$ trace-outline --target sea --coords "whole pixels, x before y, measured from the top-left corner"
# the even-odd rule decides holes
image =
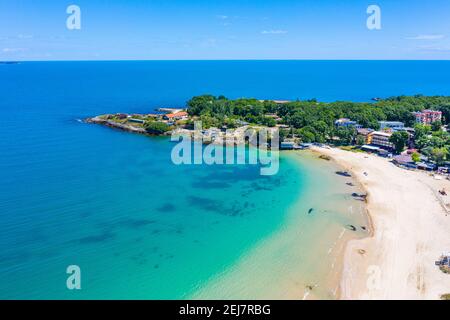
[[[350,195],[361,190],[354,180],[334,174],[339,168],[331,161],[327,161],[308,151],[281,152],[279,173],[271,176],[261,176],[259,164],[227,165],[176,165],[170,160],[174,144],[168,137],[149,137],[82,122],[88,117],[106,113],[150,113],[161,107],[182,108],[192,96],[204,94],[223,95],[229,98],[251,97],[261,99],[317,99],[321,101],[369,101],[374,97],[421,94],[430,95],[450,95],[450,62],[441,61],[93,61],[80,62],[28,62],[0,64],[0,299],[274,299],[338,299],[343,249],[347,240],[369,236],[370,228],[364,203]]]

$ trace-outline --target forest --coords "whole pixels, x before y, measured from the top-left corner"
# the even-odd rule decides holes
[[[238,126],[240,122],[244,121],[250,124],[261,125],[272,127],[278,124],[284,124],[290,128],[280,132],[283,137],[292,134],[299,138],[304,142],[315,142],[322,143],[338,141],[342,144],[346,145],[358,142],[355,128],[339,128],[335,126],[335,121],[340,118],[346,118],[356,121],[365,128],[379,129],[379,121],[403,121],[407,127],[412,127],[416,129],[416,135],[417,147],[428,155],[442,153],[447,154],[450,149],[450,140],[446,131],[442,130],[442,125],[447,125],[450,121],[450,97],[444,96],[425,96],[421,95],[392,97],[373,102],[351,102],[347,101],[321,102],[314,99],[302,101],[298,100],[286,103],[276,103],[272,101],[261,101],[257,99],[244,98],[231,100],[223,96],[204,95],[194,97],[187,102],[189,115],[195,119],[201,120],[204,128],[226,126],[230,128]],[[437,123],[432,126],[425,126],[415,123],[415,118],[412,112],[424,110],[429,109],[443,111],[443,123]],[[401,139],[401,135],[395,135],[394,139]],[[402,142],[395,141],[400,147]]]

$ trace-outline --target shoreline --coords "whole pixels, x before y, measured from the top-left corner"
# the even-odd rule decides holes
[[[344,254],[344,264],[340,284],[340,299],[439,299],[440,295],[450,292],[450,279],[433,264],[440,254],[450,248],[450,218],[444,208],[446,200],[437,198],[437,191],[441,188],[450,189],[450,180],[437,180],[422,172],[409,171],[396,167],[386,159],[362,153],[354,153],[338,149],[327,149],[313,147],[312,151],[328,156],[339,165],[349,171],[368,193],[367,208],[372,231],[369,236],[363,239],[351,240],[347,243]]]
[[[346,248],[350,242],[359,239],[346,232],[348,228],[344,228],[341,236],[338,237],[330,251],[332,251],[333,260],[331,264],[331,271],[329,275],[327,275],[327,283],[330,285],[328,289],[329,292],[333,292],[333,299],[341,299],[341,280],[344,270],[345,254]],[[122,131],[150,136],[155,136],[149,134],[143,130],[134,130],[135,127],[121,124],[96,117],[85,119],[85,123],[91,123],[98,124]],[[328,163],[336,170],[347,169],[347,168],[333,158],[329,159],[332,161],[326,161],[317,157],[322,153],[318,150],[311,148],[305,152],[307,152],[314,156],[314,161]],[[367,220],[367,226],[368,237],[373,236],[373,225],[370,216],[367,212],[367,203],[364,201],[364,213]],[[310,289],[305,289],[302,294],[302,300],[311,299],[309,298],[316,299],[317,297],[313,289],[318,284],[313,284]],[[353,175],[350,180],[356,184],[352,185],[360,192],[368,194],[367,189]],[[286,285],[286,290],[291,292],[283,297],[285,298],[290,299],[298,299],[299,297],[296,291]],[[300,155],[303,153],[294,152],[295,154]],[[334,176],[334,171],[329,175]]]
[[[368,236],[370,227],[366,218],[366,204],[351,197],[351,193],[363,191],[353,178],[337,176],[334,172],[343,168],[332,161],[319,160],[316,153],[309,151],[286,153],[293,166],[306,169],[303,173],[307,177],[298,198],[291,205],[282,223],[266,237],[257,241],[254,246],[230,267],[189,297],[195,299],[285,299],[292,300],[339,299],[340,283],[343,267],[343,253],[348,242],[354,239],[360,239]],[[348,225],[358,226],[356,231],[347,229]],[[347,186],[345,182],[354,182],[352,186]],[[312,214],[308,213],[311,207],[314,210]],[[368,228],[363,230],[360,226]]]
[[[350,168],[327,153],[322,152],[324,148],[315,147],[311,147],[308,151],[319,159],[318,161],[327,161],[333,164],[337,169],[350,172],[351,174],[350,180],[355,183],[354,187],[361,192],[366,195],[364,203],[364,214],[367,221],[367,230],[368,234],[363,238],[337,239],[342,241],[340,249],[336,256],[337,271],[333,280],[333,285],[336,289],[336,300],[342,300],[342,280],[344,275],[346,260],[346,253],[348,245],[353,241],[358,241],[373,237],[375,229],[372,217],[368,209],[368,199],[370,199],[370,191],[366,187],[355,175],[351,167]],[[329,157],[328,159],[321,158],[319,157],[325,155]]]
[[[421,172],[408,171],[395,166],[386,159],[363,153],[355,153],[334,148],[332,149],[313,147],[309,150],[315,154],[328,156],[334,166],[352,173],[352,177],[358,189],[368,195],[365,204],[365,214],[367,218],[367,235],[362,239],[346,239],[336,254],[333,266],[336,271],[331,283],[336,299],[439,299],[440,295],[450,293],[450,286],[441,286],[447,280],[434,265],[440,254],[450,248],[450,242],[444,236],[450,229],[450,220],[435,222],[433,226],[422,222],[426,218],[425,211],[431,211],[435,214],[447,217],[449,209],[436,192],[441,188],[450,189],[450,181],[446,180],[440,181],[441,186],[438,188],[432,178]],[[143,134],[147,133],[132,130],[126,125],[118,127],[116,122],[113,126],[107,120],[92,118],[86,122],[97,123],[118,129]],[[426,239],[426,233],[434,234],[436,230],[442,247],[438,250],[436,244]],[[416,201],[424,195],[425,207]],[[408,215],[417,208],[420,208],[418,215]],[[415,232],[424,226],[428,226],[423,233]],[[396,200],[405,198],[402,203]],[[390,188],[380,186],[384,183]],[[305,293],[304,299],[308,297],[309,293]],[[408,187],[410,181],[414,186]],[[401,254],[406,250],[408,254]],[[371,171],[378,174],[370,174]],[[388,191],[392,187],[392,192]]]

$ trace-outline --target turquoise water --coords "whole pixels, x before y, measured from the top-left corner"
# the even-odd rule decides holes
[[[103,113],[122,112],[151,112],[156,106],[182,107],[192,95],[206,93],[223,94],[233,98],[242,96],[275,99],[318,98],[322,100],[368,100],[372,97],[402,94],[450,94],[450,79],[444,76],[450,68],[449,62],[335,62],[255,61],[195,62],[80,62],[24,63],[17,65],[0,65],[0,153],[0,298],[42,299],[47,298],[177,298],[190,297],[207,283],[232,266],[262,241],[284,227],[289,213],[310,190],[321,186],[309,183],[308,163],[299,163],[293,156],[282,156],[279,174],[268,177],[260,176],[258,166],[174,166],[169,158],[172,145],[166,138],[152,138],[120,132],[99,126],[80,123],[79,119]],[[66,267],[74,264],[80,266],[82,274],[82,291],[66,290]]]

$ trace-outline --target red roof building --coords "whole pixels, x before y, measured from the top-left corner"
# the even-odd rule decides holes
[[[163,115],[166,120],[183,120],[188,118],[188,113],[184,111],[180,111],[180,112]]]
[[[424,110],[420,112],[415,112],[413,113],[415,117],[417,123],[426,124],[424,125],[429,125],[433,123],[438,121],[442,121],[442,113],[441,111],[429,110]]]

